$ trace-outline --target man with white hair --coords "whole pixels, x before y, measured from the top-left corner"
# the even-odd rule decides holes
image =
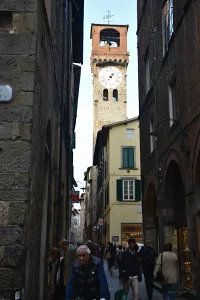
[[[109,300],[110,296],[106,277],[101,260],[97,257],[91,255],[90,249],[85,245],[81,245],[77,250],[78,260],[73,264],[72,269],[68,283],[66,291],[66,295],[65,300],[73,300],[77,299],[86,300]]]

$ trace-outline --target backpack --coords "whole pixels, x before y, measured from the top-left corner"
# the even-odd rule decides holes
[[[155,265],[155,254],[153,249],[151,248],[149,249],[145,247],[144,248],[142,252],[141,259],[142,257],[142,262],[141,262],[143,267],[147,268],[150,267],[154,267]]]

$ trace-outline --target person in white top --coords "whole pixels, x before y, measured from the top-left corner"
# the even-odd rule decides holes
[[[157,274],[161,267],[162,267],[162,271],[164,279],[162,283],[162,290],[163,298],[164,300],[168,300],[168,296],[170,300],[175,300],[174,285],[179,282],[179,263],[178,258],[176,254],[172,252],[172,244],[168,242],[169,243],[165,243],[164,252],[160,254],[156,262],[156,264],[154,272],[154,276],[155,278]]]

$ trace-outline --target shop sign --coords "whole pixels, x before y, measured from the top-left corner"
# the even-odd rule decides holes
[[[112,242],[119,242],[119,236],[112,236]]]
[[[0,102],[8,102],[12,100],[14,96],[13,88],[9,85],[4,84],[0,84]]]
[[[136,210],[137,208],[137,213],[142,213],[142,205],[137,205]]]
[[[103,219],[101,218],[99,218],[98,223],[98,225],[102,226],[103,224]]]

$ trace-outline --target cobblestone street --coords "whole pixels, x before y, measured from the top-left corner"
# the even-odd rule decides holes
[[[111,295],[111,300],[114,300],[114,296],[115,292],[119,289],[120,285],[119,284],[119,278],[118,280],[119,273],[118,269],[114,269],[113,271],[113,275],[109,275],[111,274],[107,271],[107,264],[104,260],[104,267],[106,274],[108,282],[109,288]],[[148,300],[146,293],[146,291],[144,279],[143,280],[140,284],[139,282],[139,300]],[[161,293],[154,289],[153,296],[153,300],[161,300],[163,299]],[[128,298],[128,300],[132,300],[132,296],[131,289]]]

